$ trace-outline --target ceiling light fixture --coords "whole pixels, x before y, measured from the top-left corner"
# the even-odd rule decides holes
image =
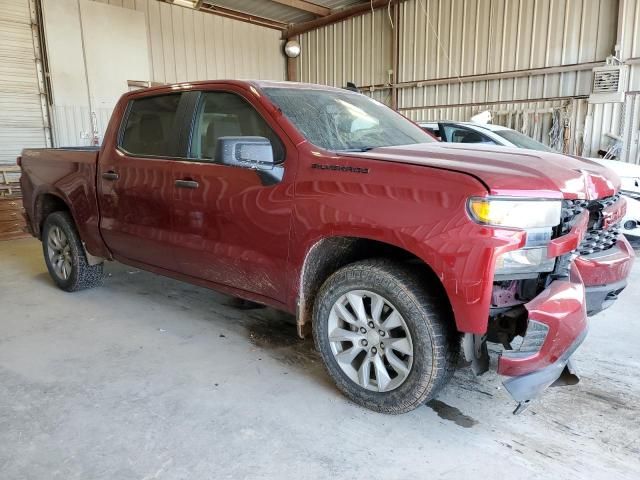
[[[193,9],[197,8],[199,3],[201,3],[197,0],[169,0],[169,3],[180,6]]]
[[[284,49],[284,51],[287,57],[291,58],[295,58],[299,56],[301,52],[301,47],[298,41],[294,40],[290,40],[285,44]]]

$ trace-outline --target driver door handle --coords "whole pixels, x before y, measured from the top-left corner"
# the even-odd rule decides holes
[[[107,180],[111,180],[113,181],[118,179],[120,177],[119,176],[115,171],[112,170],[102,173],[102,178]]]
[[[176,180],[175,182],[175,186],[179,188],[197,189],[199,187],[199,183],[196,181],[191,180],[187,180],[181,179],[183,180]]]

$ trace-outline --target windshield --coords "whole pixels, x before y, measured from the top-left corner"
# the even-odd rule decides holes
[[[295,126],[308,141],[317,146],[331,151],[364,151],[378,147],[435,142],[433,138],[417,126],[391,109],[364,95],[347,91],[297,88],[265,88],[264,91],[271,100]]]
[[[535,140],[521,133],[514,130],[496,130],[492,133],[494,133],[501,137],[505,139],[514,145],[520,148],[549,152],[554,152],[554,150]]]

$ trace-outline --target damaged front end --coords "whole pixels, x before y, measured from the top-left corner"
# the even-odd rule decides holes
[[[526,245],[519,251],[532,256],[526,251],[536,249],[545,251],[545,258],[534,258],[527,269],[527,262],[512,253],[510,258],[515,259],[516,268],[504,268],[504,261],[496,266],[488,327],[485,335],[466,334],[463,340],[463,354],[476,374],[483,374],[489,367],[487,341],[503,346],[498,359],[497,373],[509,377],[502,384],[518,404],[514,414],[520,413],[549,386],[576,384],[579,380],[572,367],[570,358],[586,337],[588,328],[587,316],[607,307],[623,288],[633,259],[633,253],[624,237],[618,235],[617,222],[624,214],[624,199],[614,196],[602,200],[586,201],[563,201],[561,224],[551,229],[537,229],[527,232]],[[598,278],[608,283],[593,286],[583,280],[581,265],[590,279],[596,278],[595,272],[601,271]],[[612,271],[612,257],[616,268]],[[598,306],[594,307],[596,293]]]
[[[498,374],[512,377],[503,382],[506,389],[519,404],[514,413],[518,413],[550,386],[562,378],[565,384],[575,384],[579,380],[573,371],[569,362],[570,357],[586,337],[588,327],[584,296],[584,287],[579,273],[576,267],[572,264],[568,278],[554,280],[535,298],[524,305],[527,326],[521,337],[522,341],[517,346],[513,345],[503,351],[498,361]]]

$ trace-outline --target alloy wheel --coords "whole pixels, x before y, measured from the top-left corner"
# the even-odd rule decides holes
[[[413,345],[410,332],[405,321],[400,313],[385,297],[367,290],[353,290],[341,296],[332,306],[328,322],[328,333],[331,349],[335,359],[343,372],[354,382],[365,389],[378,392],[388,392],[400,386],[407,378],[411,370],[413,362]]]
[[[69,241],[66,235],[62,229],[56,225],[53,225],[49,230],[47,238],[47,250],[50,262],[51,265],[55,273],[60,279],[67,280],[71,274],[72,270],[72,255]]]

